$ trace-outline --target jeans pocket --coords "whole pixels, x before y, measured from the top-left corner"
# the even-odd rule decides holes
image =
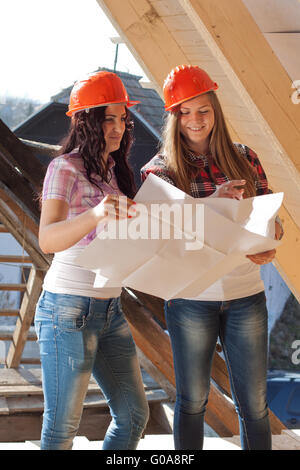
[[[71,332],[75,332],[83,330],[86,326],[87,322],[88,312],[83,309],[75,307],[69,306],[57,306],[54,310],[54,320],[55,324],[59,330],[64,331]]]
[[[38,340],[40,335],[41,326],[43,322],[48,324],[52,324],[53,320],[53,310],[52,306],[48,305],[46,307],[42,305],[44,304],[40,300],[37,305],[35,314],[34,323],[35,328]]]

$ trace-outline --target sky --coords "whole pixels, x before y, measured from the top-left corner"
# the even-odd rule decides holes
[[[118,36],[117,32],[106,17],[96,0],[0,0],[0,103],[5,101],[5,95],[29,98],[44,103],[48,101],[52,95],[71,85],[78,79],[100,67],[107,67],[113,70],[116,46],[109,38]],[[119,48],[117,68],[122,71],[140,75],[146,80],[144,73],[124,43],[120,44]]]

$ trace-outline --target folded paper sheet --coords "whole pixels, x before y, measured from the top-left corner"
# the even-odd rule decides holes
[[[216,281],[237,267],[251,261],[245,259],[245,254],[253,254],[276,248],[280,242],[274,240],[275,218],[283,198],[283,192],[250,198],[241,201],[215,197],[197,199],[189,196],[182,191],[154,175],[150,174],[135,197],[137,212],[137,216],[129,219],[109,223],[80,255],[77,259],[78,264],[96,272],[94,287],[110,287],[125,286],[166,299],[182,297],[191,298],[196,297]]]

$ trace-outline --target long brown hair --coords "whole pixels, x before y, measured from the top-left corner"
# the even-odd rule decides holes
[[[109,182],[111,175],[107,165],[101,157],[105,149],[105,141],[102,127],[105,117],[105,111],[106,107],[91,108],[88,113],[82,111],[75,113],[72,117],[69,131],[67,135],[61,143],[62,147],[59,151],[58,155],[68,153],[77,148],[83,160],[88,180],[93,184],[98,186],[97,182],[93,179],[92,174],[95,173],[101,177],[102,181]],[[119,149],[110,154],[116,163],[114,169],[119,189],[129,198],[133,198],[136,192],[133,172],[129,166],[128,161],[129,152],[133,141],[133,123],[130,119],[129,112],[126,107],[126,112],[125,131],[121,141]]]
[[[213,162],[230,180],[245,179],[247,182],[245,186],[245,197],[251,197],[256,195],[256,191],[255,182],[257,178],[255,170],[247,159],[238,151],[231,138],[228,130],[220,103],[214,91],[209,91],[208,95],[214,111],[215,117],[215,123],[210,138],[208,162],[210,175],[213,181],[216,183],[211,167]],[[190,195],[190,182],[196,175],[198,168],[195,162],[188,158],[190,151],[180,131],[180,112],[178,107],[174,112],[169,113],[163,131],[163,143],[161,148],[161,152],[164,156],[165,162],[172,174],[176,185]]]

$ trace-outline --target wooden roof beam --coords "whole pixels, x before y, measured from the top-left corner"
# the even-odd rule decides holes
[[[295,105],[292,100],[293,91],[292,81],[276,56],[242,0],[185,0],[178,0],[182,7],[205,41],[211,52],[221,66],[250,111],[259,119],[259,123],[265,130],[273,144],[277,146],[287,170],[291,172],[292,178],[300,190],[300,162],[299,158],[300,150],[300,106]]]
[[[15,135],[4,123],[0,118],[0,157],[11,166],[18,169],[18,170],[32,185],[34,189],[40,188],[45,173],[45,169],[38,159],[36,159],[29,147],[23,144]]]
[[[179,48],[177,43],[154,8],[148,0],[139,0],[137,1],[129,0],[96,0],[122,38],[155,87],[159,95],[162,96],[162,85],[167,73],[169,72],[171,68],[181,63],[185,63],[187,59],[183,51]],[[177,8],[177,2],[169,2],[168,9],[176,14]]]
[[[0,222],[4,224],[8,229],[10,233],[11,233],[24,249],[27,252],[36,268],[44,271],[48,270],[50,263],[50,256],[44,255],[41,251],[39,246],[37,237],[23,224],[17,216],[4,201],[0,198]]]

